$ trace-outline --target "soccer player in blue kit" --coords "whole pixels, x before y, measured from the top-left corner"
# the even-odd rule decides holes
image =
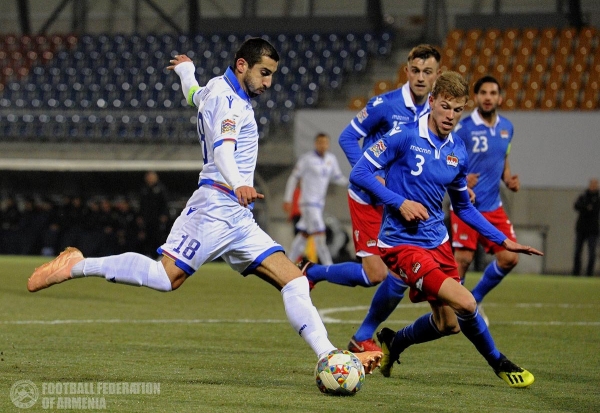
[[[28,281],[28,290],[34,292],[71,279],[93,276],[102,277],[111,282],[146,287],[165,292],[175,290],[204,263],[222,257],[230,267],[244,275],[254,274],[271,284],[281,292],[286,314],[291,325],[320,358],[336,348],[328,339],[326,329],[310,298],[308,281],[301,272],[285,255],[282,248],[255,223],[251,209],[254,201],[263,197],[253,186],[258,148],[258,133],[251,100],[271,86],[274,73],[278,68],[279,55],[270,43],[260,38],[249,38],[240,47],[235,55],[233,66],[228,68],[224,75],[213,78],[202,88],[195,79],[195,66],[186,55],[177,55],[170,62],[168,69],[174,70],[180,78],[183,92],[189,104],[198,108],[197,127],[203,155],[203,165],[197,188],[176,220],[166,241],[158,250],[162,257],[157,261],[136,252],[97,258],[85,258],[77,248],[69,247],[55,259],[36,269]],[[368,373],[378,364],[381,353],[357,354]]]
[[[467,188],[468,155],[463,142],[453,136],[451,132],[459,121],[468,98],[468,84],[461,75],[455,72],[444,72],[437,78],[429,99],[431,110],[429,115],[421,117],[417,123],[397,126],[367,150],[351,172],[350,181],[371,194],[384,204],[384,212],[378,242],[382,258],[395,278],[397,273],[410,288],[410,297],[413,302],[428,301],[432,311],[397,332],[385,327],[377,334],[384,353],[381,363],[381,372],[386,378],[390,375],[394,363],[408,346],[429,341],[462,331],[486,360],[497,375],[512,387],[526,387],[533,383],[534,375],[509,361],[496,347],[487,326],[478,313],[476,301],[471,293],[461,284],[444,220],[443,199],[447,191],[457,215],[487,238],[511,251],[529,254],[544,255],[538,250],[512,241],[486,221],[471,203]],[[385,186],[380,184],[374,173],[379,170],[384,170]]]
[[[305,261],[300,265],[312,285],[322,280],[341,285],[370,287],[381,284],[373,296],[371,305],[365,318],[349,342],[348,349],[353,352],[372,351],[381,350],[372,338],[379,325],[389,317],[403,297],[407,286],[401,279],[388,276],[389,270],[381,259],[376,243],[381,223],[383,206],[369,194],[351,183],[348,189],[348,199],[356,257],[360,260],[360,264],[354,262],[340,263],[329,266],[317,265]],[[428,97],[434,82],[440,72],[440,53],[433,45],[421,44],[412,48],[408,55],[405,70],[408,81],[398,89],[373,97],[340,134],[339,142],[351,165],[355,165],[362,155],[363,151],[377,141],[387,132],[399,124],[414,122],[429,111]]]
[[[502,101],[500,86],[497,80],[491,76],[483,76],[474,85],[474,91],[477,108],[459,123],[453,134],[463,140],[468,151],[469,165],[467,183],[476,195],[475,207],[489,222],[513,241],[517,241],[513,227],[502,205],[500,194],[500,183],[503,182],[508,189],[514,192],[519,191],[520,183],[518,175],[512,175],[508,159],[511,147],[514,129],[511,122],[497,113],[497,109]],[[491,242],[478,234],[476,230],[464,223],[454,212],[450,211],[452,234],[452,244],[460,278],[464,281],[467,270],[473,261],[478,241],[487,253],[494,253],[495,259],[485,269],[481,279],[472,291],[478,306],[480,314],[489,326],[488,320],[481,305],[483,299],[517,264],[519,260],[518,254]]]

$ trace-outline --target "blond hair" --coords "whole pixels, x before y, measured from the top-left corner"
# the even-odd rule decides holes
[[[469,92],[469,87],[467,82],[462,75],[457,72],[451,71],[445,71],[436,80],[431,91],[431,95],[435,98],[439,96],[457,99],[464,97],[468,98]]]

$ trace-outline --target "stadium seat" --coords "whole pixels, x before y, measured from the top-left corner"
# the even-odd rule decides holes
[[[366,106],[367,100],[364,96],[356,96],[351,98],[349,103],[348,105],[348,109],[357,111],[362,109]]]
[[[499,40],[501,36],[501,31],[498,29],[487,29],[483,35],[483,41],[481,45],[481,49],[488,48],[492,50],[492,54],[496,50]]]
[[[459,29],[454,29],[447,32],[445,43],[445,49],[460,50],[462,47],[462,42],[465,34],[463,30]]]
[[[565,88],[562,95],[559,107],[562,110],[573,110],[578,108],[579,93],[579,89]]]
[[[393,89],[393,87],[394,83],[392,81],[383,79],[375,82],[372,92],[372,95],[375,96],[389,91]]]
[[[535,89],[525,89],[522,97],[518,104],[518,108],[522,110],[532,110],[538,108],[539,91]]]
[[[470,29],[466,31],[463,45],[462,50],[470,49],[476,52],[479,48],[480,41],[482,38],[482,33],[483,33],[481,29]]]
[[[406,63],[402,63],[398,68],[396,74],[396,85],[400,85],[404,84],[407,80],[406,69],[407,68],[407,64]]]
[[[504,98],[502,104],[502,109],[507,110],[514,110],[517,106],[517,102],[519,90],[518,89],[516,90],[512,88],[506,88],[504,92]]]
[[[582,110],[596,110],[598,107],[598,89],[587,88],[582,91],[581,96],[581,101],[579,107]]]

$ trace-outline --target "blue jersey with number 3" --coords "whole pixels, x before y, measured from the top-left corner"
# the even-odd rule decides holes
[[[424,116],[416,123],[400,125],[390,131],[379,141],[365,151],[364,155],[373,165],[384,170],[386,187],[390,190],[406,199],[421,203],[428,211],[429,219],[419,222],[407,222],[401,215],[398,209],[389,205],[385,206],[379,241],[381,246],[393,246],[401,244],[409,244],[429,248],[435,248],[447,240],[448,235],[444,221],[443,200],[447,190],[465,191],[466,187],[467,155],[463,142],[450,134],[444,141],[430,133],[427,124],[428,116]]]
[[[477,184],[472,188],[476,196],[475,206],[479,211],[484,212],[496,210],[502,204],[500,196],[500,188],[505,162],[505,158],[509,153],[514,131],[513,124],[507,119],[498,115],[494,126],[490,127],[485,124],[476,109],[470,116],[462,120],[456,129],[454,135],[460,137],[467,148],[469,159],[469,168],[468,173],[479,173]]]

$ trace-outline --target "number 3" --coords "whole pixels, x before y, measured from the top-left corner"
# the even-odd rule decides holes
[[[421,174],[423,170],[422,165],[424,164],[425,160],[423,156],[421,155],[416,155],[417,161],[418,159],[416,166],[416,171],[411,170],[411,175],[416,176],[420,175]]]

